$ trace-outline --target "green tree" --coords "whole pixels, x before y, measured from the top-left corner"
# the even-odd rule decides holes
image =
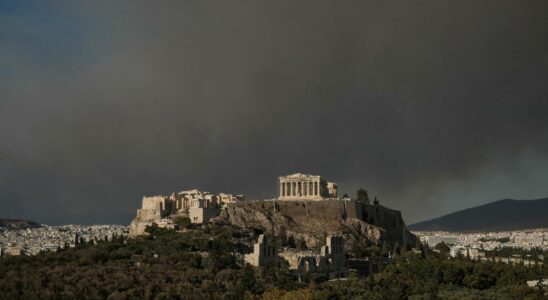
[[[388,257],[390,250],[390,249],[386,241],[383,241],[381,252],[381,255],[384,257]]]
[[[181,216],[176,219],[176,224],[177,224],[179,228],[183,228],[187,229],[191,227],[192,226],[190,218]]]
[[[305,241],[304,238],[301,237],[297,242],[296,249],[299,250],[306,250],[308,249]]]
[[[394,256],[400,254],[400,249],[399,242],[396,241],[396,243],[394,243],[392,251],[392,256]]]
[[[439,251],[440,253],[445,254],[449,254],[450,250],[449,246],[447,246],[442,240],[442,242],[437,244],[434,248],[434,249]]]
[[[365,203],[369,204],[370,203],[370,199],[369,198],[368,193],[365,189],[361,188],[357,190],[357,200],[362,202]]]
[[[297,243],[294,238],[293,236],[290,236],[287,241],[287,247],[289,248],[293,248],[294,250],[297,246]]]
[[[404,224],[403,228],[402,237],[402,252],[409,250],[408,247],[408,238],[406,226]]]

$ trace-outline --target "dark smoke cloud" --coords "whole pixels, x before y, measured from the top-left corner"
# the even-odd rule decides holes
[[[426,1],[407,4],[383,1],[241,1],[149,3],[132,1],[125,3],[61,3],[53,8],[41,2],[5,8],[0,16],[0,216],[21,217],[48,223],[128,223],[144,194],[163,194],[194,187],[216,192],[244,193],[250,199],[275,196],[277,176],[295,172],[317,173],[338,182],[342,191],[351,194],[362,185],[386,205],[403,211],[408,223],[505,197],[528,198],[548,196],[548,23],[546,2],[498,2]]]

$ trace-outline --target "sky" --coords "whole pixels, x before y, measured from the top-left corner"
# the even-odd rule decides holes
[[[0,1],[0,218],[24,218],[47,224],[129,224],[144,195],[156,195],[197,188],[212,192],[243,194],[250,200],[276,197],[278,176],[299,172],[317,174],[339,184],[339,193],[353,195],[362,186],[383,205],[400,210],[408,224],[504,198],[525,199],[548,197],[548,2],[541,1],[202,1]]]

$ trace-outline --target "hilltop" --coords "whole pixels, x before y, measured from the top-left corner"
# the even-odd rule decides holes
[[[534,200],[522,200],[506,199],[493,202],[483,205],[459,211],[434,219],[421,222],[408,226],[410,230],[421,231],[499,231],[516,230],[536,228],[544,228],[548,227],[548,198],[543,198]]]
[[[402,218],[401,212],[378,205],[367,204],[359,201],[348,200],[319,200],[235,201],[224,204],[221,209],[213,208],[195,208],[201,211],[212,211],[211,216],[206,217],[217,223],[231,224],[243,229],[259,232],[272,232],[284,240],[288,239],[296,242],[303,243],[309,248],[318,248],[324,242],[327,235],[340,235],[345,237],[348,250],[374,245],[379,246],[386,244],[392,246],[403,246],[414,247],[416,243],[416,237],[408,231]],[[192,210],[185,212],[173,205],[172,197],[156,196],[143,198],[143,208],[139,209],[136,217],[132,222],[130,228],[130,237],[135,237],[143,234],[146,227],[154,224],[166,228],[173,228],[181,217],[190,219],[195,223],[202,223],[199,218],[192,215]]]

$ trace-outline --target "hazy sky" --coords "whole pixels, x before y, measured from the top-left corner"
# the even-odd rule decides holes
[[[528,199],[548,196],[548,1],[190,1],[0,1],[0,218],[26,218],[45,223],[129,223],[144,196],[196,188],[214,192],[244,193],[249,200],[276,196],[277,176],[298,172],[318,174],[339,184],[340,193],[354,194],[357,187],[364,187],[384,205],[401,210],[408,224],[502,198]]]

